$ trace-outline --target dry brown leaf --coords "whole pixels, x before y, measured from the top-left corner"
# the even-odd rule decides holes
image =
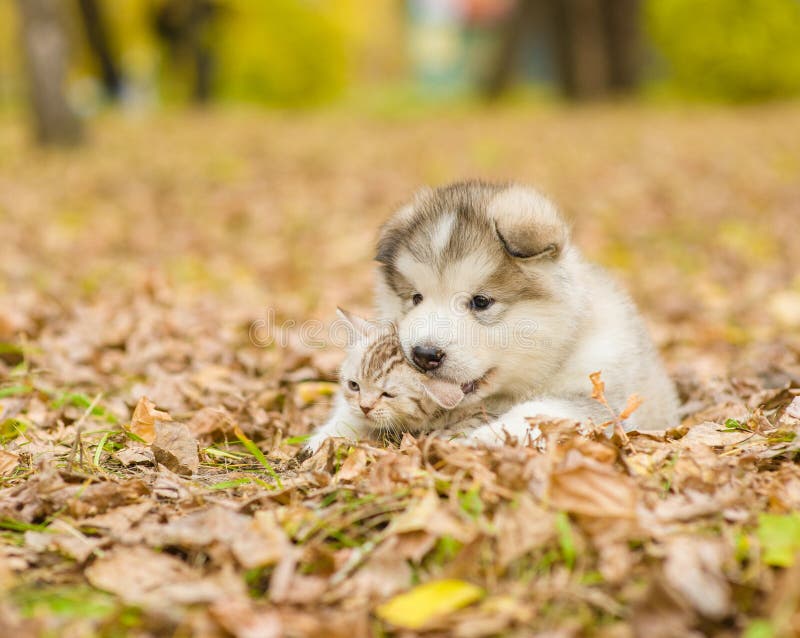
[[[599,401],[605,405],[606,401],[604,392],[605,390],[605,384],[601,377],[601,371],[597,371],[590,374],[589,377],[593,388],[592,395],[592,399]]]
[[[14,452],[0,448],[0,476],[6,476],[11,474],[15,470],[19,463],[19,455]]]
[[[134,524],[140,521],[154,506],[152,502],[146,500],[146,502],[113,508],[102,514],[85,518],[79,522],[79,526],[83,528],[90,528],[94,530],[103,530],[108,532],[114,536],[118,536],[127,530]]]
[[[643,399],[639,395],[633,394],[628,399],[625,407],[619,415],[619,420],[625,420],[631,416],[643,403]]]
[[[407,510],[394,517],[386,531],[389,534],[399,534],[423,531],[435,537],[448,535],[463,543],[467,543],[475,538],[476,530],[470,528],[458,517],[443,507],[442,502],[435,491],[429,490]]]
[[[702,538],[697,536],[679,536],[670,540],[667,545],[667,553],[664,565],[664,572],[667,582],[686,599],[691,606],[702,615],[713,620],[721,620],[731,611],[731,588],[723,572],[723,563],[726,557],[725,549],[720,541]]]
[[[382,600],[408,588],[412,582],[413,573],[406,558],[400,550],[400,542],[397,537],[390,537],[369,554],[363,564],[350,579],[346,580],[336,591],[336,596],[347,599],[352,603],[358,601],[362,603]]]
[[[635,604],[630,624],[634,638],[701,638],[702,634],[693,630],[694,620],[694,615],[684,600],[667,584],[663,582],[663,577],[654,576],[650,582],[644,597]]]
[[[199,440],[205,440],[210,441],[217,437],[214,435],[229,435],[233,433],[236,423],[231,414],[223,407],[205,407],[195,413],[189,420],[186,425],[194,436]]]
[[[637,489],[634,481],[611,466],[583,457],[578,458],[573,456],[573,461],[569,467],[553,471],[549,486],[549,500],[555,507],[572,513],[596,517],[614,517],[632,519],[636,516]]]
[[[555,515],[540,506],[529,496],[522,493],[513,503],[504,504],[495,515],[493,522],[497,536],[497,563],[500,569],[506,568],[511,562],[530,551],[543,545],[556,536]]]
[[[686,434],[680,441],[680,446],[684,448],[690,448],[694,446],[701,445],[720,448],[725,447],[731,447],[743,442],[756,441],[760,438],[756,435],[745,432],[733,430],[726,430],[722,425],[712,422],[704,422],[691,427]]]
[[[198,470],[200,462],[197,441],[192,435],[188,427],[182,423],[157,421],[154,428],[156,435],[151,445],[152,451],[157,462],[162,464],[175,473],[182,475],[192,475]]]
[[[133,465],[145,463],[151,465],[155,465],[155,456],[150,448],[135,442],[129,441],[126,447],[114,453],[114,457],[122,463],[126,467]]]
[[[149,400],[146,396],[142,396],[139,400],[132,414],[129,430],[134,434],[138,436],[148,444],[152,444],[156,437],[156,430],[155,425],[157,421],[173,421],[169,413],[156,409],[155,403]]]
[[[368,459],[366,451],[361,447],[355,447],[342,463],[340,468],[336,475],[336,480],[341,481],[351,481],[355,480],[360,476],[367,466]]]
[[[290,545],[285,533],[275,519],[274,513],[269,511],[257,512],[253,518],[219,505],[214,505],[172,520],[167,525],[156,525],[149,527],[146,533],[148,542],[156,546],[169,545],[187,549],[208,549],[215,545],[229,548],[239,563],[246,569],[261,567],[275,564],[289,551]]]
[[[85,570],[86,577],[94,587],[115,594],[127,602],[138,603],[144,600],[151,594],[164,586],[176,583],[195,582],[199,580],[199,575],[194,572],[184,563],[174,556],[153,551],[140,546],[128,547],[119,546],[97,560]]]
[[[226,597],[213,602],[209,609],[210,614],[225,630],[236,638],[280,638],[284,633],[279,614],[274,610],[259,611],[254,608],[252,602],[246,599]]]

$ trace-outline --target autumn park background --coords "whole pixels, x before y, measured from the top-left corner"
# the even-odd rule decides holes
[[[715,636],[780,637],[800,635],[800,125],[800,3],[795,0],[269,0],[13,0],[0,7],[0,636]],[[336,305],[371,313],[373,244],[379,224],[418,187],[472,177],[530,182],[552,196],[572,222],[577,244],[625,285],[639,304],[682,397],[684,422],[665,432],[632,436],[628,445],[567,423],[546,424],[539,447],[469,448],[439,439],[406,437],[398,446],[339,442],[306,459],[297,453],[329,408],[340,351],[304,341],[292,327],[310,320],[331,321]]]

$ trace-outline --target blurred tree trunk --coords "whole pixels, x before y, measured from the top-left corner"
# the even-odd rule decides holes
[[[507,19],[495,63],[483,88],[486,96],[490,98],[498,97],[511,84],[522,47],[537,23],[542,27],[539,31],[545,33],[554,55],[556,81],[562,93],[568,98],[578,100],[597,98],[615,91],[630,90],[637,85],[640,55],[639,14],[640,0],[517,0],[515,7]]]
[[[108,97],[113,100],[119,99],[122,93],[123,79],[114,54],[110,34],[100,6],[97,0],[78,0],[80,10],[89,46],[92,52],[99,62],[103,86]]]
[[[557,0],[554,5],[554,17],[553,24],[558,74],[562,91],[568,97],[574,99],[586,99],[604,95],[609,84],[609,72],[605,46],[605,35],[603,29],[603,0]]]
[[[641,18],[641,0],[614,0],[604,4],[605,14],[605,23],[610,71],[610,85],[613,90],[626,91],[636,88],[639,78],[640,61],[643,54],[640,22]]]
[[[486,97],[493,100],[498,97],[508,89],[512,82],[520,51],[526,35],[526,28],[530,28],[534,23],[538,1],[534,0],[519,0],[503,26],[503,31],[500,44],[495,63],[490,70],[483,89]]]
[[[210,31],[223,5],[217,0],[163,0],[156,8],[154,16],[154,26],[159,37],[166,43],[170,59],[176,69],[188,64],[193,72],[192,95],[193,101],[199,104],[208,102],[213,95],[215,64],[216,60],[211,42]]]
[[[67,68],[68,44],[61,12],[63,4],[60,0],[18,0],[21,17],[22,39],[26,59],[30,101],[35,124],[37,138],[40,143],[68,145],[79,143],[84,137],[81,122],[69,106],[64,89]]]

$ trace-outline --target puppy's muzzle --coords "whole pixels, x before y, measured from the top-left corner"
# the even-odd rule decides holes
[[[438,367],[445,357],[445,352],[438,348],[430,346],[415,346],[412,351],[412,358],[414,362],[420,369],[425,371],[432,370]]]

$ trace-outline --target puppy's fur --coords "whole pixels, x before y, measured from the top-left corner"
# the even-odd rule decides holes
[[[414,347],[435,347],[446,353],[439,366],[427,373],[457,383],[468,393],[461,406],[483,404],[490,413],[503,414],[495,422],[479,427],[469,435],[475,440],[497,443],[505,440],[504,432],[522,439],[530,432],[526,417],[541,416],[603,422],[610,419],[609,411],[591,398],[590,372],[601,371],[610,405],[619,412],[630,395],[639,394],[645,401],[627,423],[628,427],[659,429],[678,423],[676,394],[632,301],[601,269],[587,263],[570,240],[569,229],[552,202],[530,187],[467,182],[420,192],[413,201],[395,214],[383,227],[378,244],[377,306],[381,318],[397,322],[404,353],[413,362]],[[486,308],[477,308],[473,299],[479,295],[493,302]]]

